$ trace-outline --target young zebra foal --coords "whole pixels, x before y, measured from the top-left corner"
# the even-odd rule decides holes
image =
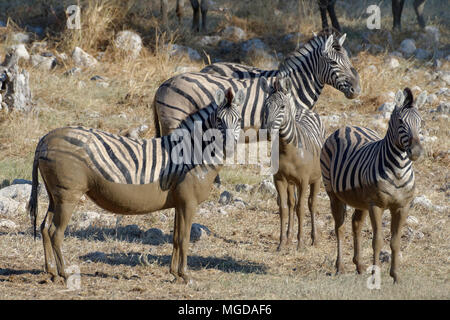
[[[426,93],[420,94],[414,105],[412,93],[408,87],[402,91],[398,91],[395,97],[396,106],[391,116],[386,136],[382,139],[372,130],[365,128],[350,126],[338,130],[328,137],[322,149],[321,156],[321,166],[324,185],[330,199],[331,209],[334,218],[337,241],[337,254],[336,267],[338,273],[342,271],[341,242],[343,235],[343,226],[347,204],[355,208],[352,220],[352,226],[354,242],[354,261],[358,274],[364,270],[360,261],[360,232],[365,218],[369,212],[373,232],[373,265],[379,267],[380,263],[379,256],[382,245],[381,220],[384,209],[389,209],[392,217],[391,228],[391,243],[392,257],[390,273],[396,283],[399,279],[397,269],[400,246],[400,232],[408,213],[409,202],[413,199],[415,189],[414,174],[412,167],[412,162],[418,159],[423,152],[419,137],[419,131],[421,127],[421,119],[418,109],[425,101]]]
[[[81,127],[67,127],[53,130],[41,139],[37,145],[33,167],[32,191],[29,206],[29,210],[36,230],[38,173],[39,169],[49,196],[49,208],[41,226],[45,259],[45,270],[54,278],[59,275],[66,279],[66,275],[61,247],[65,231],[73,211],[82,195],[85,194],[102,208],[114,213],[131,215],[148,213],[167,208],[175,208],[175,220],[173,242],[173,250],[170,271],[178,282],[181,278],[188,283],[190,279],[187,273],[187,256],[192,220],[198,205],[208,197],[213,181],[221,167],[220,161],[217,157],[226,151],[221,142],[231,138],[226,135],[231,131],[233,145],[238,141],[241,120],[240,107],[244,99],[243,91],[238,91],[234,98],[230,88],[225,95],[221,89],[216,92],[215,103],[186,118],[178,127],[189,134],[185,140],[180,141],[180,131],[175,130],[171,135],[147,140],[127,138],[98,130]],[[208,129],[218,129],[209,144],[204,141]],[[200,159],[193,159],[196,155],[194,145],[200,138]],[[205,134],[200,137],[193,137],[198,123]],[[181,152],[180,143],[184,143],[188,148]],[[52,263],[54,254],[56,262],[57,274]],[[193,145],[194,152],[190,152]]]
[[[320,152],[324,139],[324,128],[318,114],[309,109],[296,107],[292,98],[291,92],[292,84],[290,78],[277,78],[272,89],[266,79],[262,78],[262,87],[269,95],[264,104],[262,115],[263,128],[279,131],[279,170],[274,176],[274,181],[279,197],[280,223],[280,242],[278,250],[292,241],[294,220],[293,213],[295,208],[298,219],[298,243],[297,250],[300,250],[303,223],[308,185],[311,189],[308,201],[308,205],[311,215],[311,223],[312,227],[311,234],[312,244],[316,239],[316,233],[314,219],[316,211],[317,195],[319,190],[321,174],[320,167]],[[297,206],[295,206],[294,195],[294,186],[298,187],[298,195]],[[287,234],[285,230],[288,214],[289,214]]]

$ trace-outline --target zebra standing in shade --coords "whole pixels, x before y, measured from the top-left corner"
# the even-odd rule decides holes
[[[311,234],[312,244],[316,242],[315,216],[317,205],[317,197],[320,186],[321,171],[320,166],[320,153],[324,140],[325,130],[318,114],[311,110],[303,108],[296,108],[292,100],[291,93],[292,85],[289,78],[277,80],[273,88],[263,79],[263,86],[269,94],[263,110],[263,126],[271,132],[274,130],[279,131],[279,170],[274,176],[274,181],[279,197],[280,225],[280,243],[278,249],[291,242],[293,234],[292,230],[294,222],[293,213],[295,208],[298,219],[297,249],[300,250],[307,191],[309,185],[310,193],[308,201],[308,205],[311,215]],[[297,185],[299,193],[297,204],[288,202],[289,187],[293,185]],[[286,218],[288,223],[287,234],[285,230]]]
[[[242,127],[245,131],[249,128],[259,129],[261,125],[261,110],[265,99],[267,95],[261,87],[260,76],[266,76],[272,86],[278,75],[290,78],[293,85],[292,96],[297,107],[312,108],[318,99],[326,83],[344,93],[347,98],[352,99],[358,96],[360,92],[359,76],[351,63],[346,51],[342,46],[346,36],[344,35],[338,38],[328,32],[324,32],[312,38],[301,48],[296,51],[282,62],[279,69],[257,74],[247,73],[238,79],[228,76],[220,76],[220,71],[211,66],[210,71],[217,74],[205,72],[180,74],[164,82],[157,90],[154,101],[155,113],[154,117],[157,134],[167,135],[187,116],[209,105],[213,100],[213,94],[219,88],[232,87],[234,91],[244,89],[246,93],[245,101],[242,110]]]
[[[343,235],[343,226],[347,204],[355,208],[352,220],[352,225],[354,241],[354,256],[353,260],[359,273],[363,272],[360,260],[360,232],[365,218],[369,212],[373,232],[373,265],[380,266],[379,256],[383,240],[381,232],[381,220],[384,209],[389,209],[392,217],[391,228],[391,242],[392,258],[390,274],[396,283],[398,279],[397,268],[400,246],[400,232],[408,213],[409,203],[414,198],[415,184],[412,162],[418,159],[423,152],[419,137],[419,133],[421,126],[421,118],[418,110],[423,104],[426,98],[426,93],[421,94],[413,106],[413,96],[409,87],[397,93],[395,99],[396,106],[390,118],[387,132],[383,140],[371,129],[349,126],[338,130],[327,138],[322,149],[321,156],[321,166],[324,185],[330,199],[332,213],[334,218],[337,241],[337,254],[336,267],[338,273],[342,271],[341,242]]]
[[[172,260],[170,270],[177,280],[181,278],[188,282],[187,267],[187,254],[192,220],[198,205],[208,197],[213,181],[221,167],[221,155],[228,150],[227,138],[232,133],[231,141],[235,144],[239,136],[241,119],[240,109],[244,96],[242,91],[238,91],[235,97],[230,89],[226,94],[218,90],[215,96],[215,103],[188,117],[180,123],[179,129],[169,136],[147,140],[127,138],[95,129],[80,127],[68,127],[56,129],[44,136],[37,145],[33,167],[32,191],[28,207],[36,235],[38,171],[40,172],[49,196],[49,207],[41,226],[45,259],[45,269],[54,279],[58,274],[66,279],[63,256],[61,249],[64,233],[73,211],[82,195],[85,194],[103,209],[116,213],[130,215],[143,214],[169,208],[175,208],[175,219]],[[195,159],[195,144],[200,139],[201,159]],[[209,137],[209,143],[205,143],[208,128],[220,130]],[[199,136],[195,136],[195,126],[200,123],[203,129]],[[186,139],[180,139],[180,133],[189,133]],[[57,274],[52,262],[56,258]]]

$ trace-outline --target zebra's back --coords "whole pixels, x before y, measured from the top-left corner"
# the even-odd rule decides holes
[[[96,173],[110,182],[122,184],[146,184],[158,181],[165,178],[168,172],[173,170],[170,166],[170,143],[168,137],[149,139],[135,139],[113,134],[96,129],[77,126],[56,129],[42,138],[36,151],[42,159],[52,160],[52,153],[64,153],[79,160]]]

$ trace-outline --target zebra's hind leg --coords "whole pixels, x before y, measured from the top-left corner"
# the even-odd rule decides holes
[[[332,23],[333,28],[334,28],[340,32],[341,32],[341,29],[336,15],[334,6],[334,2],[327,6],[328,13],[330,17],[330,19]]]
[[[54,229],[50,230],[51,227],[54,213],[54,202],[52,196],[50,192],[48,192],[49,202],[49,206],[45,217],[44,218],[40,227],[43,242],[44,254],[44,260],[45,264],[44,266],[45,270],[51,277],[53,280],[57,275],[56,268],[55,270],[53,251],[51,241],[49,234],[50,231],[53,233]]]
[[[179,211],[180,213],[178,229],[179,229],[179,245],[178,276],[183,279],[186,284],[193,282],[191,278],[187,272],[187,253],[189,248],[191,228],[192,224],[192,220],[197,208],[197,205],[194,200],[187,200],[182,207],[179,207]]]
[[[320,6],[320,11],[322,22],[322,29],[326,29],[328,28],[327,11],[326,7],[324,7]]]
[[[331,190],[328,194],[330,199],[330,203],[331,209],[335,224],[335,229],[337,244],[337,249],[336,270],[336,274],[343,273],[342,256],[342,251],[341,240],[343,237],[343,226],[345,218],[346,210],[346,204],[339,200],[335,194]]]
[[[356,209],[352,217],[352,227],[354,246],[354,253],[353,262],[356,266],[357,273],[362,275],[363,269],[363,265],[361,264],[360,257],[361,234],[361,230],[368,213],[368,210],[360,210]]]
[[[399,262],[400,245],[401,231],[407,216],[407,212],[404,208],[400,208],[396,210],[391,210],[391,239],[390,243],[392,258],[391,263],[390,276],[393,277],[394,283],[399,283],[399,280],[397,272],[398,260]]]
[[[181,279],[178,274],[179,257],[179,253],[180,249],[179,246],[180,240],[179,242],[180,236],[180,217],[182,213],[181,213],[179,209],[175,208],[174,230],[173,237],[173,250],[171,259],[170,272],[175,278],[174,277],[174,282],[180,282]]]
[[[424,7],[426,0],[415,0],[414,3],[414,9],[416,13],[419,25],[422,29],[425,28],[426,23],[424,17],[423,18],[423,13]]]
[[[65,270],[65,263],[61,249],[61,245],[64,239],[64,232],[69,222],[74,209],[78,201],[81,197],[83,193],[78,191],[72,190],[62,189],[57,192],[57,196],[54,196],[54,212],[51,227],[50,225],[49,233],[53,250],[53,253],[55,257],[58,274],[67,281],[67,276]]]

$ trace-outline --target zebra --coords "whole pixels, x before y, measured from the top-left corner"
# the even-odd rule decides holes
[[[277,79],[274,87],[270,87],[266,79],[262,77],[264,90],[268,92],[269,96],[265,101],[263,111],[263,127],[270,131],[274,130],[279,131],[279,168],[274,177],[274,181],[279,197],[280,225],[281,223],[279,250],[291,241],[294,221],[293,212],[295,207],[298,220],[298,241],[297,250],[301,248],[302,226],[305,213],[304,209],[306,201],[307,187],[311,187],[308,201],[308,205],[311,215],[311,234],[312,244],[316,244],[316,232],[314,217],[317,207],[317,196],[319,191],[321,175],[320,162],[320,154],[325,136],[325,129],[317,112],[304,108],[296,108],[292,100],[291,90],[292,86],[290,78]],[[297,185],[299,195],[296,207],[289,197],[289,188]],[[286,235],[285,226],[288,216],[288,226]]]
[[[334,8],[336,0],[318,0],[319,7],[322,21],[322,25],[323,29],[328,28],[327,11],[330,17],[333,26],[336,30],[341,31],[341,30]],[[401,20],[402,12],[405,0],[392,0],[393,25],[393,29],[399,31],[401,30]],[[419,26],[423,29],[425,28],[426,22],[423,13],[424,8],[426,0],[414,0],[413,5],[417,18]]]
[[[199,32],[200,30],[200,10],[202,15],[202,30],[206,31],[207,12],[209,7],[209,0],[190,0],[191,5],[193,10],[193,17],[192,30]],[[168,24],[168,0],[160,0],[161,10],[161,22],[166,28]],[[176,5],[176,14],[178,18],[178,22],[181,23],[181,21],[183,14],[184,0],[177,0]]]
[[[321,16],[322,24],[322,28],[325,29],[329,27],[327,17],[327,11],[331,21],[333,28],[334,28],[338,31],[341,32],[341,28],[339,23],[335,12],[335,8],[334,8],[336,0],[318,0],[318,3]]]
[[[391,228],[391,242],[392,258],[390,274],[394,282],[398,282],[397,268],[399,256],[401,230],[408,213],[409,203],[414,198],[415,184],[412,162],[418,159],[424,151],[419,138],[419,133],[421,126],[421,117],[418,110],[424,103],[426,96],[425,92],[419,95],[414,104],[410,88],[405,88],[402,93],[400,89],[395,96],[395,107],[391,115],[386,135],[382,140],[373,130],[354,126],[348,126],[336,131],[328,137],[322,149],[320,158],[323,181],[330,200],[331,208],[335,223],[335,229],[337,240],[337,256],[336,265],[337,273],[342,271],[341,244],[346,209],[346,205],[354,206],[355,210],[352,219],[352,226],[354,242],[354,261],[358,273],[363,272],[360,260],[360,233],[365,217],[369,214],[373,230],[373,265],[379,267],[380,263],[379,256],[382,244],[381,219],[384,209],[389,209],[392,217]]]
[[[138,139],[128,138],[95,129],[76,126],[55,129],[40,139],[35,152],[32,175],[32,190],[28,206],[36,238],[38,170],[41,174],[49,197],[49,207],[41,226],[44,250],[45,268],[53,280],[59,275],[67,279],[61,247],[67,225],[79,199],[84,193],[100,207],[113,213],[129,215],[143,214],[169,208],[175,208],[175,220],[172,257],[170,269],[176,280],[191,281],[187,271],[187,253],[193,216],[199,203],[207,199],[214,179],[221,167],[220,157],[230,149],[223,149],[220,140],[234,143],[238,140],[241,120],[240,107],[245,95],[239,90],[234,97],[232,90],[223,91],[218,90],[215,95],[215,103],[186,118],[170,136],[150,139]],[[196,163],[194,152],[186,159],[189,150],[179,146],[194,146],[197,141],[195,136],[196,124],[206,133],[200,143],[202,153],[205,157]],[[204,141],[209,128],[220,132],[209,138],[209,144]],[[190,135],[180,141],[180,132],[186,132]],[[51,258],[56,257],[56,272]]]
[[[323,32],[309,40],[304,46],[296,51],[282,62],[279,69],[265,72],[236,72],[239,78],[231,77],[221,71],[222,65],[215,64],[205,68],[200,72],[190,72],[181,74],[168,79],[157,89],[154,100],[154,118],[157,135],[164,135],[170,133],[186,116],[207,106],[213,101],[213,93],[219,88],[231,86],[235,92],[239,89],[245,89],[246,95],[242,110],[242,127],[244,131],[250,128],[258,130],[261,124],[261,110],[267,94],[262,90],[260,76],[266,77],[272,85],[278,75],[290,78],[294,88],[292,94],[296,107],[313,108],[321,93],[325,84],[330,85],[344,93],[349,100],[355,98],[361,93],[359,75],[352,65],[346,51],[342,46],[347,35],[336,38],[333,33]]]

